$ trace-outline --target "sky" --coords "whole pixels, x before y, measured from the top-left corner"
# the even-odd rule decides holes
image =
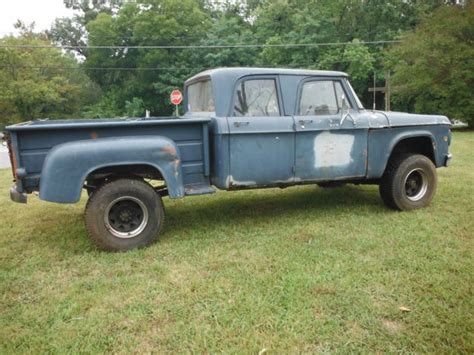
[[[35,30],[40,30],[49,29],[55,18],[60,17],[67,17],[72,15],[72,11],[65,8],[62,0],[0,0],[0,36],[11,33],[17,33],[13,26],[14,23],[19,19],[26,23],[30,23],[34,21],[36,24]]]

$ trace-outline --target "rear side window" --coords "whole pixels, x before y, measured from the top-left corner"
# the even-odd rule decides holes
[[[334,115],[339,113],[342,106],[342,96],[344,95],[344,91],[340,82],[331,80],[323,80],[319,81],[315,81],[305,82],[302,88],[300,100],[299,111],[300,115],[314,115],[319,116],[330,115]],[[350,104],[347,99],[346,101],[349,106]]]
[[[199,81],[188,86],[187,90],[188,100],[188,111],[193,112],[214,112],[215,108],[211,80],[202,80],[204,81]]]
[[[233,112],[234,116],[280,116],[280,111],[276,86],[276,81],[273,79],[249,79],[239,83],[234,96],[234,107]]]

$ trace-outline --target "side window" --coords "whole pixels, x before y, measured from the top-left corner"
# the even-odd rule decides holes
[[[280,110],[278,100],[276,85],[276,81],[273,79],[248,79],[250,80],[241,81],[236,90],[234,100],[234,116],[280,116]]]
[[[331,80],[326,80],[322,81],[312,81],[304,83],[302,88],[299,109],[300,115],[334,115],[340,112],[342,105],[342,96],[344,95],[344,91],[340,82]],[[350,103],[346,100],[348,104]]]

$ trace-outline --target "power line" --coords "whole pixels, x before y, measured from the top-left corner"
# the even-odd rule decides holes
[[[115,49],[119,50],[132,49],[216,49],[239,48],[288,48],[311,47],[330,46],[353,45],[372,45],[385,44],[400,43],[400,40],[382,40],[378,41],[343,42],[308,43],[275,44],[246,44],[224,45],[180,45],[176,46],[168,45],[148,45],[126,46],[77,46],[67,45],[63,46],[45,45],[10,45],[0,44],[0,48],[10,48],[33,49],[44,49],[48,48],[63,49]]]
[[[32,66],[10,65],[0,65],[0,68],[9,69],[26,69],[49,70],[70,70],[99,71],[103,70],[120,71],[169,71],[192,70],[203,70],[207,67],[89,67],[85,66],[79,67],[51,66]],[[297,68],[313,66],[316,64],[321,64],[315,62],[311,63],[301,63],[290,65],[281,65],[277,67]],[[336,61],[320,61],[323,63],[329,65],[329,64],[348,63],[359,62],[362,60],[340,60]],[[275,65],[262,64],[262,66],[269,67],[275,67]]]
[[[113,35],[105,36],[101,34],[87,33],[83,35],[85,39],[97,38],[102,39],[128,40],[138,39],[139,40],[148,40],[155,41],[163,39],[163,37],[151,36],[139,37],[135,37],[135,35],[131,34],[127,36],[115,36]],[[173,39],[178,39],[201,40],[208,40],[213,38],[203,36],[198,33],[191,35],[190,33],[189,35],[173,36]],[[332,34],[332,37],[341,38],[347,38],[347,36],[354,36],[355,34],[352,30],[351,32]],[[380,31],[373,30],[371,31],[363,32],[367,35],[378,34]],[[327,36],[322,35],[315,37],[318,38],[326,38]],[[312,37],[313,40],[315,38],[313,35]]]
[[[54,70],[106,70],[129,71],[142,71],[175,70],[179,70],[196,69],[198,68],[185,67],[187,68],[173,67],[114,67],[72,67],[50,66],[26,66],[4,65],[0,67],[1,68],[19,69],[23,69]]]

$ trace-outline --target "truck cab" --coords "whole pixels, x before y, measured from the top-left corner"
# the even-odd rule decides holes
[[[208,70],[191,78],[185,84],[185,117],[206,115],[211,118],[210,131],[212,162],[211,183],[219,188],[228,190],[338,181],[358,182],[381,179],[389,158],[397,144],[406,139],[412,139],[410,144],[429,157],[437,167],[445,165],[449,159],[448,142],[442,139],[450,138],[449,128],[450,122],[445,116],[419,115],[365,110],[350,84],[347,74],[340,72],[284,69],[234,68]]]

